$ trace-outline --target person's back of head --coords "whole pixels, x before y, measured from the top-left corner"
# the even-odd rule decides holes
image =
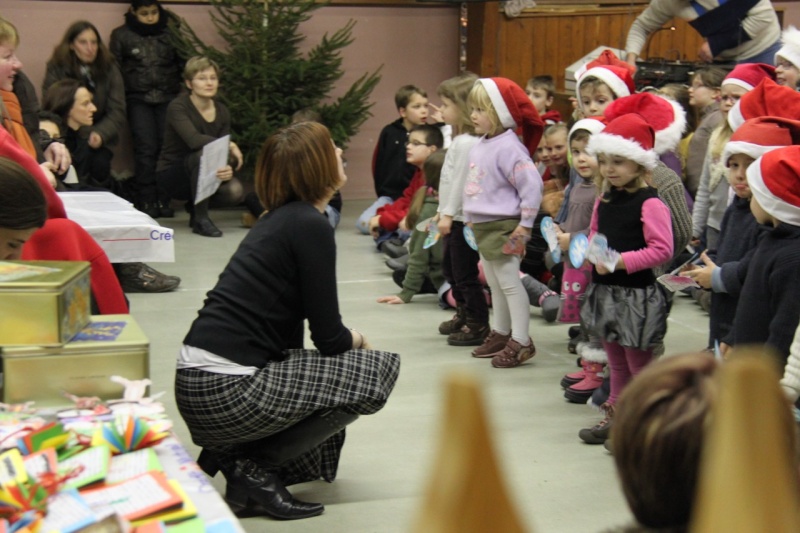
[[[691,517],[705,435],[711,410],[718,396],[718,388],[715,376],[718,365],[712,356],[703,354],[689,354],[663,358],[648,366],[626,387],[618,401],[614,425],[611,431],[614,458],[624,494],[632,513],[641,525],[650,528],[671,528],[670,531],[681,531],[687,528]]]
[[[321,114],[317,110],[310,108],[304,108],[294,112],[291,117],[290,121],[292,124],[302,122],[315,122],[322,123],[322,118]]]
[[[0,221],[0,259],[5,260],[19,258],[24,242],[28,240],[36,230],[44,226],[47,216],[47,203],[43,192],[37,181],[17,163],[5,157],[0,157]]]
[[[425,186],[421,187],[415,192],[406,215],[406,223],[409,228],[414,228],[418,222],[419,214],[422,208],[425,198],[428,194],[429,190],[438,191],[440,180],[440,176],[447,150],[437,150],[428,157],[423,164],[422,169],[425,180]]]
[[[331,194],[340,187],[344,179],[340,172],[335,149],[329,131],[324,125],[314,122],[300,122],[283,128],[269,137],[265,142],[259,155],[255,172],[255,191],[262,205],[270,211],[293,201],[316,203]]]

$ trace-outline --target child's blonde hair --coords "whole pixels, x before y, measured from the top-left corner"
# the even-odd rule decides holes
[[[616,155],[602,152],[599,152],[594,155],[598,160],[598,170],[595,175],[594,182],[602,201],[609,201],[604,195],[611,190],[607,181],[600,171],[599,159],[603,156],[607,157]],[[639,172],[636,178],[627,184],[624,188],[629,191],[633,191],[650,186],[648,183],[651,171],[639,163],[636,163]],[[622,156],[617,156],[627,159]]]
[[[425,185],[419,188],[415,193],[409,206],[406,217],[406,225],[410,230],[416,226],[424,201],[426,195],[429,188],[438,191],[441,172],[445,158],[446,150],[438,150],[430,155],[423,164],[422,168],[425,179]]]
[[[476,83],[470,91],[467,102],[470,108],[482,110],[486,112],[489,118],[492,129],[488,134],[491,136],[501,133],[507,129],[503,126],[487,91],[481,83]]]
[[[479,77],[475,74],[467,71],[460,74],[441,83],[437,89],[437,94],[452,101],[458,107],[459,113],[459,123],[454,126],[454,135],[465,133],[471,135],[475,133],[474,126],[470,118],[470,110],[467,102],[469,94]]]
[[[712,131],[709,140],[709,147],[710,153],[713,159],[719,159],[722,155],[725,146],[731,138],[733,131],[727,120],[722,120],[719,126]]]

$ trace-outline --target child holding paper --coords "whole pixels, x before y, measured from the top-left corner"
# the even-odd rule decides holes
[[[608,358],[611,388],[609,398],[600,406],[605,415],[604,419],[592,428],[581,429],[579,437],[588,444],[601,444],[607,439],[613,419],[616,400],[625,385],[652,360],[653,348],[662,341],[666,330],[666,298],[657,286],[653,268],[665,262],[672,256],[673,244],[670,212],[654,188],[648,186],[646,180],[659,161],[654,149],[655,135],[653,129],[640,114],[630,113],[612,120],[603,131],[592,136],[586,150],[598,159],[600,199],[596,202],[590,226],[590,235],[602,234],[607,238],[608,248],[620,253],[612,268],[602,262],[597,262],[581,313],[581,319],[590,332],[600,337]]]

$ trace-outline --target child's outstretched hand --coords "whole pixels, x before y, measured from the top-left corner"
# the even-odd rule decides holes
[[[565,233],[557,229],[557,237],[559,248],[564,252],[568,252],[570,244],[571,234],[569,233]]]
[[[378,303],[399,304],[403,304],[405,303],[400,297],[396,296],[385,296],[383,297],[379,297],[377,300]]]

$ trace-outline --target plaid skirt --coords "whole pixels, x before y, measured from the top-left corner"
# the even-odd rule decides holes
[[[384,406],[398,377],[400,360],[396,353],[371,350],[352,350],[336,356],[323,356],[317,350],[286,350],[287,358],[281,361],[271,361],[251,376],[226,375],[195,369],[179,369],[176,374],[175,395],[177,406],[191,434],[193,442],[217,455],[223,463],[238,457],[247,457],[247,444],[279,432],[321,410],[339,408],[352,413],[367,415],[375,413]],[[287,485],[320,479],[331,482],[335,478],[346,433],[342,430],[312,450],[281,466],[275,471]]]

